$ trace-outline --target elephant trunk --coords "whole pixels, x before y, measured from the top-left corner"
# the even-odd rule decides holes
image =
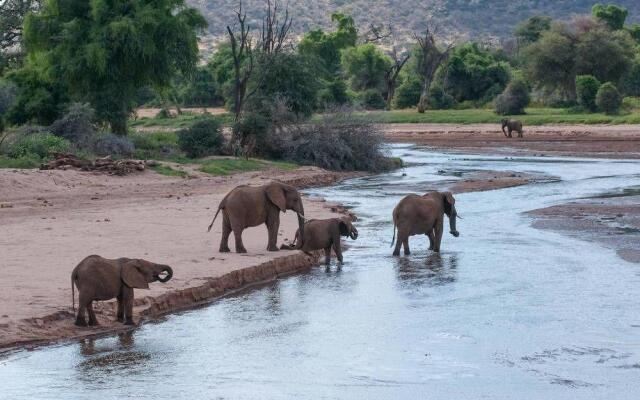
[[[158,281],[164,283],[168,281],[172,278],[173,274],[173,271],[171,267],[167,266],[163,266],[161,273],[163,272],[167,272],[167,275],[163,278],[162,278],[158,276]]]
[[[459,233],[456,228],[456,224],[457,214],[455,207],[456,206],[451,206],[451,211],[448,216],[449,216],[450,232],[454,237],[458,237]]]
[[[297,245],[301,247],[304,242],[304,225],[305,221],[304,214],[302,213],[298,213],[298,220],[299,228],[298,230],[299,234],[297,237]]]
[[[354,227],[353,227],[349,235],[351,239],[356,240],[358,236],[358,232],[356,228]]]

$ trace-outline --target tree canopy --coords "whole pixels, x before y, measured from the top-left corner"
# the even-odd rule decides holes
[[[599,3],[592,6],[592,15],[597,19],[605,23],[610,29],[615,30],[619,30],[623,28],[625,22],[628,15],[628,10],[625,8],[614,4],[610,4],[604,5]]]

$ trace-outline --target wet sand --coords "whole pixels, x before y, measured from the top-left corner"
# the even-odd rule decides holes
[[[532,211],[528,213],[536,218],[532,225],[537,228],[557,231],[574,237],[599,243],[616,250],[619,256],[629,262],[640,263],[640,195],[627,196],[587,199]]]
[[[500,124],[491,124],[385,124],[380,126],[388,141],[403,142],[411,142],[441,150],[485,154],[567,156],[603,158],[623,158],[636,159],[640,158],[640,125],[562,125],[524,126],[524,138],[506,138],[500,129]]]

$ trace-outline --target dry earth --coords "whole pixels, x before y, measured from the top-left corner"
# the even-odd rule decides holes
[[[571,156],[605,158],[623,158],[636,159],[640,158],[640,125],[564,125],[524,126],[524,138],[506,138],[497,124],[385,124],[380,127],[389,141],[410,142],[428,146],[437,149],[453,151],[513,155],[540,155]]]

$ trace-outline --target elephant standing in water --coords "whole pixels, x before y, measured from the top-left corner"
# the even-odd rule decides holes
[[[394,257],[400,255],[400,247],[404,245],[404,255],[410,255],[408,239],[411,235],[424,234],[428,236],[430,244],[429,249],[439,253],[443,233],[444,215],[449,216],[450,232],[454,237],[458,237],[459,233],[456,229],[457,212],[455,206],[455,200],[451,192],[438,192],[434,191],[421,196],[413,194],[407,196],[400,201],[393,211],[394,233],[392,246],[395,241]],[[396,242],[396,228],[397,226],[398,238]]]
[[[501,122],[503,132],[505,136],[511,138],[512,136],[512,132],[515,131],[518,133],[518,138],[523,138],[523,130],[521,121],[510,119],[503,119]],[[508,129],[505,132],[505,126]]]
[[[332,218],[321,220],[309,220],[304,225],[304,242],[301,237],[300,230],[296,231],[294,242],[292,246],[283,246],[283,248],[301,250],[306,253],[316,250],[325,249],[325,261],[328,266],[330,264],[331,252],[332,246],[339,262],[343,261],[341,246],[341,236],[348,237],[356,241],[358,235],[358,231],[347,218]]]
[[[212,222],[207,229],[210,231],[220,211],[222,211],[223,217],[222,236],[219,249],[220,252],[229,252],[228,241],[230,234],[234,233],[236,253],[246,253],[241,236],[244,229],[265,223],[268,230],[268,251],[278,251],[276,244],[280,221],[280,212],[285,212],[289,209],[297,212],[299,228],[301,232],[304,225],[304,210],[300,194],[294,187],[280,182],[272,182],[264,186],[254,187],[243,185],[235,188],[227,194],[220,204]]]
[[[145,260],[124,258],[114,259],[108,259],[95,255],[91,255],[82,260],[74,269],[71,275],[72,297],[72,304],[75,311],[74,295],[74,285],[78,288],[79,296],[79,305],[75,325],[80,326],[87,326],[84,314],[86,309],[89,317],[88,325],[93,326],[98,325],[92,305],[93,300],[108,300],[117,297],[117,320],[128,325],[134,325],[132,312],[134,296],[134,288],[149,289],[148,283],[157,281],[165,283],[173,277],[173,269],[167,265],[157,264]]]

